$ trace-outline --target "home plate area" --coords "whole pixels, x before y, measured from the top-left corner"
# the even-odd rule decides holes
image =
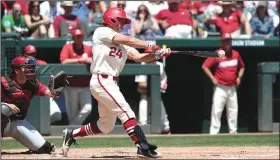
[[[162,157],[158,159],[279,159],[279,147],[159,147],[158,150],[162,156]],[[63,157],[61,154],[60,148],[57,148],[55,153],[51,154],[27,154],[21,153],[27,151],[23,149],[9,150],[2,150],[2,159],[140,159],[144,157],[136,156],[136,148],[82,148],[84,149],[76,148],[71,148],[69,152],[68,157]]]

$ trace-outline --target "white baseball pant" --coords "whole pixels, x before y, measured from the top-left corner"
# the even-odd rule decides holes
[[[61,112],[59,107],[55,100],[56,99],[50,98],[50,109],[51,123],[57,121],[61,120],[62,116],[61,117]]]
[[[90,90],[93,96],[98,102],[99,120],[98,118],[97,124],[98,128],[104,133],[107,134],[112,131],[115,125],[116,118],[118,117],[121,121],[123,123],[132,118],[135,118],[135,115],[130,106],[126,101],[120,90],[116,80],[111,76],[105,76],[98,74],[93,74],[90,83]]]
[[[148,120],[148,112],[149,114],[148,108],[148,104],[147,95],[141,95],[140,99],[139,108],[138,116],[139,124],[144,125],[146,125]],[[161,101],[161,117],[162,127],[161,125],[162,131],[166,131],[165,132],[170,130],[170,127],[167,112],[166,114],[166,110],[162,100]]]
[[[43,146],[46,141],[45,140],[42,136],[28,121],[24,120],[12,120],[14,121],[10,121],[4,130],[3,135],[5,137],[11,137],[13,138],[29,149],[33,151],[36,151]]]
[[[210,134],[218,134],[220,130],[221,124],[221,116],[225,105],[226,105],[227,111],[227,118],[229,129],[229,133],[237,133],[237,127],[238,119],[237,121],[238,115],[238,102],[237,97],[236,86],[230,86],[218,85],[220,86],[215,86],[214,90],[212,107],[211,116]]]
[[[92,110],[92,99],[90,95],[90,91],[89,87],[81,87],[83,88],[75,87],[69,87],[69,86],[65,88],[65,99],[66,109],[68,120],[70,125],[81,125],[90,114]]]

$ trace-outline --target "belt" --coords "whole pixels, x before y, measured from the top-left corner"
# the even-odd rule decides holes
[[[99,74],[103,77],[101,78],[107,79],[108,77],[112,77],[114,79],[112,80],[118,81],[118,77],[114,76],[104,75],[106,74]]]

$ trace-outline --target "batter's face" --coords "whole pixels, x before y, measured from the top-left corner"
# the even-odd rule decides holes
[[[116,27],[116,31],[119,32],[121,32],[126,24],[126,19],[120,18],[118,18],[119,23],[120,23],[118,27]]]

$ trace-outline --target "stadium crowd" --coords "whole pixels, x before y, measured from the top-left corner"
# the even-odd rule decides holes
[[[14,1],[1,1],[1,23],[2,31],[7,32],[18,32],[25,38],[52,38],[71,37],[71,30],[76,29],[81,29],[85,34],[85,38],[90,38],[96,28],[102,25],[102,15],[108,7],[119,7],[124,9],[132,20],[132,23],[128,25],[123,29],[123,33],[145,39],[150,39],[163,37],[174,38],[188,38],[199,37],[204,38],[212,36],[219,36],[225,33],[230,33],[232,37],[245,37],[260,36],[266,38],[279,35],[279,11],[280,1],[195,1],[187,0],[181,1],[177,0],[167,1],[158,1],[154,0],[148,1],[87,1],[83,0],[77,1],[57,1],[53,0],[47,1],[25,1],[18,0]]]

